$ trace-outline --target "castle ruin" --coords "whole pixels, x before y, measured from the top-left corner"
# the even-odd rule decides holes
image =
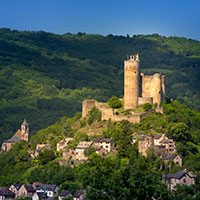
[[[162,109],[160,108],[160,104],[165,98],[165,76],[157,73],[153,75],[145,75],[142,73],[140,73],[139,62],[139,55],[138,54],[134,55],[131,55],[129,59],[124,61],[124,110],[134,109],[138,107],[142,106],[146,103],[150,103],[152,105],[157,103],[157,108],[156,108],[144,113],[140,113],[135,111],[131,111],[131,115],[120,115],[116,114],[116,109],[108,107],[107,103],[99,102],[95,100],[84,100],[82,103],[82,117],[85,117],[93,107],[97,108],[101,111],[102,115],[102,120],[106,120],[110,119],[114,121],[128,120],[133,123],[138,123],[145,117],[155,112],[162,112]]]
[[[156,103],[159,105],[165,98],[165,86],[164,79],[165,81],[165,76],[157,73],[153,75],[145,75],[142,73],[140,73],[139,60],[139,56],[137,53],[136,55],[132,55],[131,54],[130,59],[124,61],[124,109],[130,109],[135,108],[139,106],[141,106],[145,103],[155,104]]]

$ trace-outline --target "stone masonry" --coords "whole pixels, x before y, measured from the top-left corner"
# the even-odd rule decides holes
[[[115,113],[115,109],[108,107],[107,103],[99,102],[95,100],[84,100],[82,103],[82,117],[85,117],[93,107],[97,108],[101,111],[102,115],[102,120],[106,120],[111,119],[112,121],[116,121],[127,120],[133,123],[138,123],[145,117],[155,112],[162,112],[162,108],[160,108],[160,104],[165,98],[165,84],[164,82],[165,76],[157,73],[153,75],[149,75],[145,76],[144,74],[140,73],[139,62],[139,55],[137,54],[135,55],[131,55],[129,59],[124,61],[124,110],[135,108],[144,105],[145,103],[149,103],[153,105],[154,103],[158,104],[157,108],[145,113],[134,113],[131,115],[118,115]]]
[[[159,105],[165,98],[165,86],[164,79],[165,81],[165,76],[157,73],[153,75],[145,75],[142,73],[140,73],[139,60],[139,55],[138,54],[134,55],[131,55],[129,59],[124,61],[124,110],[138,107],[138,105],[142,105],[147,102],[152,104],[156,103]]]

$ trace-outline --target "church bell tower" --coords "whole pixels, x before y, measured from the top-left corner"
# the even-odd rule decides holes
[[[26,120],[25,118],[24,121],[21,125],[21,129],[22,139],[26,141],[28,141],[29,137],[29,125]]]

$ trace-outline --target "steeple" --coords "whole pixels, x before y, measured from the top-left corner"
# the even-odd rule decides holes
[[[22,125],[29,126],[28,122],[27,124],[26,118],[25,118],[22,124]]]
[[[21,131],[22,139],[28,141],[29,135],[29,125],[26,120],[25,118],[23,122],[21,125]]]

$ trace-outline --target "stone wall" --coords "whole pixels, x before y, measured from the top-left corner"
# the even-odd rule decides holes
[[[82,112],[82,117],[85,117],[94,106],[101,111],[102,115],[101,121],[102,120],[107,120],[111,119],[112,121],[116,121],[127,120],[131,122],[132,123],[140,123],[141,120],[145,117],[157,111],[155,110],[157,109],[153,109],[149,111],[148,111],[145,113],[137,113],[130,115],[117,115],[115,114],[115,110],[112,108],[107,107],[107,103],[99,102],[98,102],[94,100],[84,100],[82,104],[82,106],[85,108],[81,108],[84,110],[84,115]]]
[[[165,86],[164,81],[165,77],[162,75],[157,73],[153,75],[152,76],[148,75],[141,74],[142,80],[142,92],[141,96],[144,97],[152,97],[153,99],[153,105],[154,103],[158,103],[159,106],[161,102],[165,97]]]
[[[138,100],[138,106],[142,106],[146,103],[154,104],[153,103],[153,97],[139,97]]]
[[[114,118],[115,121],[118,121],[127,120],[132,123],[140,123],[141,119],[141,115],[133,115],[127,116],[129,115],[125,116],[127,115],[122,116],[118,115],[115,115]]]
[[[82,117],[85,117],[89,112],[97,103],[97,101],[95,100],[84,100],[82,103]]]

